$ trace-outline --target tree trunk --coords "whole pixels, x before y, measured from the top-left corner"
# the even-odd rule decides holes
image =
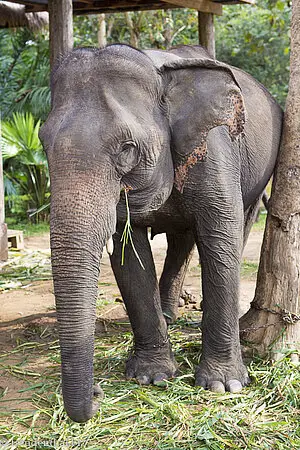
[[[145,11],[142,11],[138,13],[138,19],[134,22],[132,19],[133,15],[129,12],[125,12],[125,16],[127,25],[130,32],[130,45],[136,48],[138,48],[139,44],[139,38],[141,30],[141,27],[144,16]]]
[[[294,0],[292,6],[290,80],[283,130],[282,140],[274,180],[262,250],[255,296],[250,309],[241,319],[240,324],[242,337],[254,344],[261,356],[268,355],[275,358],[290,350],[293,360],[299,360],[297,353],[300,349],[300,310],[299,306],[300,286],[300,167],[299,163],[300,147],[300,0]]]
[[[98,19],[98,44],[99,48],[102,48],[106,46],[107,45],[106,26],[105,14],[99,14]]]
[[[215,37],[214,18],[214,14],[210,13],[198,12],[198,18],[199,40],[199,44],[203,46],[207,50],[211,57],[215,58]]]
[[[1,113],[0,116],[0,261],[4,261],[8,259],[8,246],[7,231],[7,227],[5,223],[5,211],[4,190],[4,186],[3,169],[2,162],[1,139]]]
[[[173,39],[174,31],[174,26],[171,9],[166,11],[166,16],[164,21],[165,23],[165,29],[163,33],[164,38],[165,42],[164,42],[166,50],[167,49],[169,49],[171,47]]]
[[[49,14],[50,45],[50,64],[52,69],[60,57],[72,50],[73,46],[73,17],[72,0],[49,0],[48,6]]]

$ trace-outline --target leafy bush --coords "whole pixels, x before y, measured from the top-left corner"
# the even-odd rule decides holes
[[[8,199],[8,207],[11,213],[16,211],[19,202],[22,197],[18,197],[18,202],[16,202],[16,195],[21,196],[25,199],[23,206],[21,210],[23,217],[26,210],[41,210],[48,204],[49,190],[49,176],[46,156],[44,152],[38,136],[40,125],[40,121],[36,122],[30,113],[23,114],[15,113],[12,119],[2,123],[3,155],[4,165],[5,187],[6,195]],[[44,211],[40,213],[40,218],[45,219],[47,215]]]
[[[11,116],[13,112],[30,112],[37,118],[44,120],[47,116],[50,109],[50,96],[49,77],[50,73],[49,52],[49,37],[47,31],[36,33],[25,29],[18,29],[0,30],[0,109],[4,118]]]

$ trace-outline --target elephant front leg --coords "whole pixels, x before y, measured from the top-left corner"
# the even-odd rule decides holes
[[[140,384],[158,383],[175,375],[176,365],[168,338],[167,326],[162,312],[158,285],[155,268],[146,228],[133,227],[133,239],[135,247],[143,263],[143,269],[130,244],[125,247],[125,261],[123,267],[121,263],[122,245],[120,241],[123,227],[119,224],[114,239],[114,250],[111,260],[112,267],[128,313],[134,335],[134,351],[128,360],[126,366],[126,378],[136,378]]]
[[[184,280],[189,263],[192,256],[192,251],[194,247],[195,240],[192,231],[187,230],[183,233],[173,234],[167,233],[168,248],[163,271],[159,282],[161,302],[163,312],[166,322],[169,324],[173,323],[177,316],[179,299],[180,297]]]
[[[229,206],[223,203],[223,211],[215,215],[212,208],[210,212],[210,218],[207,222],[201,218],[198,222],[196,234],[196,240],[200,253],[202,272],[203,306],[202,334],[203,338],[202,353],[200,363],[196,370],[196,384],[216,392],[239,392],[249,381],[247,370],[242,360],[239,338],[238,311],[240,268],[240,262],[243,243],[243,213],[237,209],[236,205]]]

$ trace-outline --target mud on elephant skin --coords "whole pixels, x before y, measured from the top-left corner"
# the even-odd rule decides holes
[[[99,405],[94,400],[100,391],[94,388],[93,364],[96,297],[100,258],[107,240],[112,251],[112,235],[114,243],[111,263],[129,315],[134,335],[134,352],[127,362],[126,375],[144,384],[155,383],[175,375],[176,365],[168,338],[167,322],[174,320],[183,281],[192,249],[196,243],[202,264],[203,314],[203,349],[200,364],[196,371],[196,383],[211,390],[236,392],[248,383],[247,371],[242,361],[239,339],[238,317],[239,275],[242,250],[253,216],[253,211],[274,169],[281,134],[282,112],[268,92],[250,76],[241,71],[211,59],[201,47],[182,46],[165,52],[153,50],[143,52],[125,45],[113,45],[99,50],[77,49],[63,58],[52,74],[52,110],[41,131],[41,138],[48,157],[51,180],[51,236],[52,262],[62,362],[62,388],[66,411],[74,421],[84,422],[94,415]],[[144,271],[131,248],[126,248],[126,264],[121,266],[121,248],[120,239],[126,215],[125,203],[122,188],[130,186],[129,199],[135,246],[143,261]],[[146,228],[151,227],[153,233],[167,232],[168,250],[163,273],[158,283]]]

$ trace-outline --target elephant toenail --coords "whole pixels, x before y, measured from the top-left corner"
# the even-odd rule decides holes
[[[240,381],[235,379],[231,379],[233,380],[229,380],[226,384],[226,390],[232,393],[237,393],[241,391],[242,389],[242,385]]]
[[[100,386],[99,385],[99,384],[95,385],[94,384],[93,390],[94,388],[94,393],[93,391],[94,397],[97,397],[97,399],[103,399],[104,397],[104,393]]]
[[[141,375],[136,378],[138,383],[141,385],[148,385],[150,384],[150,380],[149,376],[145,375]]]
[[[209,384],[208,388],[213,392],[220,393],[225,393],[225,388],[223,383],[219,381],[213,381]]]

